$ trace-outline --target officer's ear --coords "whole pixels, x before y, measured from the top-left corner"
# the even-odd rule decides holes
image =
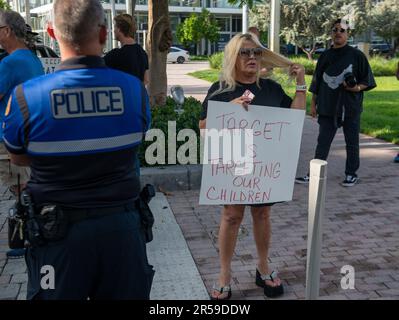
[[[106,26],[102,26],[100,27],[99,40],[102,45],[105,45],[107,38],[108,33],[107,30]]]

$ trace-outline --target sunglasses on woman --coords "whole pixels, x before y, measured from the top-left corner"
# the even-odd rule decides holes
[[[256,58],[260,57],[262,54],[262,48],[258,48],[260,47],[256,48],[241,48],[239,51],[239,56],[243,58],[249,58],[252,56],[254,56]]]
[[[347,29],[339,28],[341,29],[335,28],[333,28],[332,31],[333,33],[337,33],[339,31],[340,33],[344,33],[348,30]]]

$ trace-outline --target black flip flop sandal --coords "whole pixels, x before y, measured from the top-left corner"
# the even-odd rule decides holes
[[[217,287],[214,283],[212,290],[215,291],[216,291],[221,294],[217,297],[212,297],[214,296],[210,295],[210,299],[213,300],[228,300],[231,298],[232,294],[230,285],[229,285],[222,287]],[[222,298],[218,298],[224,293],[227,293],[227,296]]]
[[[256,280],[255,282],[257,286],[264,288],[264,293],[267,297],[272,298],[277,297],[283,294],[284,293],[284,289],[282,283],[278,286],[269,286],[264,282],[268,280],[274,282],[274,280],[278,278],[278,274],[277,271],[273,271],[268,275],[262,275],[257,269],[256,271]]]

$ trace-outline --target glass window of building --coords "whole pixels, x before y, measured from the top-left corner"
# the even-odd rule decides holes
[[[233,16],[232,19],[232,32],[242,32],[242,17],[237,16]]]
[[[211,0],[212,7],[221,8],[228,8],[237,7],[237,6],[229,4],[227,0]]]
[[[217,22],[220,28],[220,31],[223,32],[229,32],[231,31],[230,24],[230,17],[216,17]]]
[[[169,0],[169,5],[172,6],[190,7],[201,7],[201,0]]]

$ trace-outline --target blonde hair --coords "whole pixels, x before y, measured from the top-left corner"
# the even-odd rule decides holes
[[[285,68],[290,66],[294,63],[288,59],[263,47],[258,38],[255,34],[248,32],[249,33],[235,35],[228,43],[225,48],[224,53],[223,65],[221,73],[219,77],[219,89],[212,94],[212,96],[219,94],[223,92],[234,91],[236,87],[236,63],[239,53],[244,41],[252,41],[255,45],[264,49],[260,61],[260,67],[257,73],[256,83],[259,85],[259,79],[260,77],[259,72],[263,67],[268,69],[278,67]]]

